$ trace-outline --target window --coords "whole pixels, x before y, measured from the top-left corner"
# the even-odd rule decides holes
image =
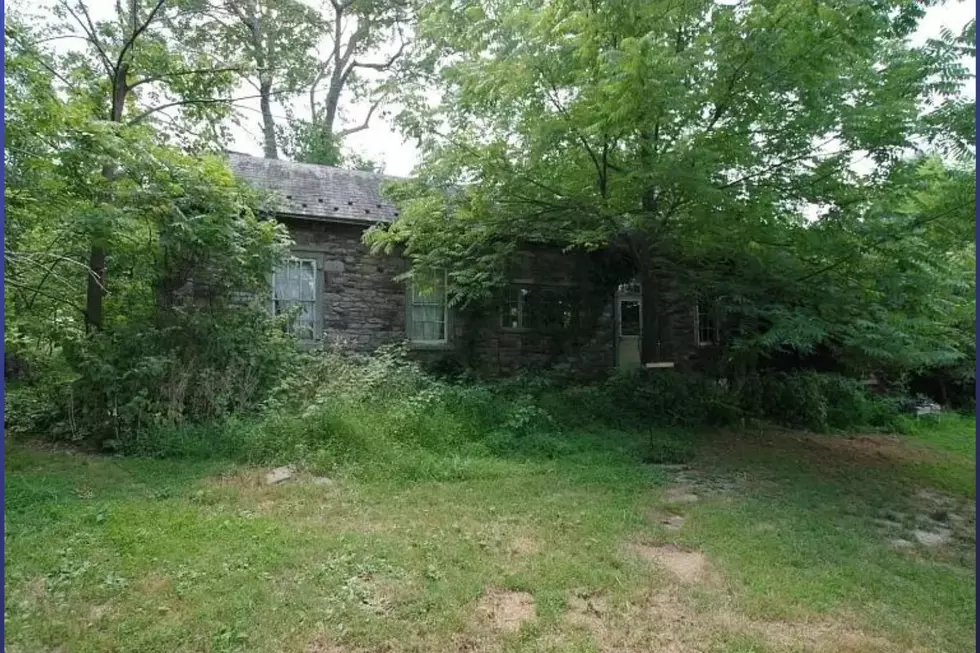
[[[410,288],[409,323],[409,340],[415,343],[430,344],[447,343],[447,335],[448,311],[446,285],[446,275],[443,273],[432,279],[421,280],[417,283],[413,283]]]
[[[316,265],[314,260],[293,258],[283,262],[273,273],[273,287],[272,306],[274,315],[286,315],[290,318],[286,329],[298,338],[305,340],[314,340],[316,335]]]
[[[577,317],[576,304],[568,289],[543,286],[515,285],[506,289],[501,308],[501,327],[505,329],[526,330],[568,329],[574,325]]]
[[[699,346],[705,346],[717,344],[719,333],[717,315],[717,311],[713,305],[702,302],[699,302],[696,307],[696,319],[697,341]]]
[[[619,299],[619,336],[624,337],[640,336],[642,332],[642,304],[640,300],[634,299]]]

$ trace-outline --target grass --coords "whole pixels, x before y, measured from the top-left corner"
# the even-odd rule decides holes
[[[972,650],[975,640],[975,591],[971,512],[975,488],[974,422],[965,418],[918,424],[911,436],[828,437],[773,430],[756,433],[669,433],[655,450],[657,460],[690,459],[688,469],[649,464],[650,435],[603,429],[570,434],[540,455],[506,455],[491,448],[459,448],[450,453],[409,446],[373,463],[375,453],[328,468],[313,465],[278,486],[264,483],[264,468],[239,463],[99,457],[8,441],[5,448],[6,651],[280,651],[345,653],[351,651],[710,651],[715,652]],[[927,520],[944,522],[954,538],[944,546],[895,548],[889,540],[907,538]],[[533,599],[533,619],[518,603],[524,592]],[[676,531],[663,527],[668,516],[685,520]],[[487,614],[488,593],[498,601]]]

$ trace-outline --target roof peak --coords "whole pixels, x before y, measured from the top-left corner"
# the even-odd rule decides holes
[[[227,160],[236,177],[256,188],[273,191],[281,196],[278,211],[281,215],[320,220],[366,223],[390,222],[399,217],[398,208],[381,193],[385,181],[402,181],[406,179],[372,172],[351,170],[337,167],[264,158],[236,152],[226,152]]]
[[[298,171],[307,170],[311,172],[324,169],[352,175],[373,178],[381,178],[396,181],[409,181],[411,177],[398,176],[385,173],[340,167],[324,164],[298,162],[286,159],[260,157],[247,153],[230,150],[226,150],[226,155],[231,158],[253,159],[257,165],[259,161],[270,167],[279,167],[291,169]]]

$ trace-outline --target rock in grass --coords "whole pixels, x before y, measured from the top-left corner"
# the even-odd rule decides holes
[[[267,484],[271,485],[280,483],[291,478],[295,471],[293,467],[289,466],[282,466],[274,469],[267,473],[265,479]]]
[[[916,540],[924,546],[935,547],[943,545],[949,542],[952,534],[947,530],[934,531],[915,530],[913,534]]]

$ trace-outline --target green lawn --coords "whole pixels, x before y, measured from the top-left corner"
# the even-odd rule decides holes
[[[363,467],[338,469],[327,480],[302,471],[278,486],[264,483],[265,470],[225,464],[102,458],[8,442],[5,450],[6,646],[7,651],[279,651],[343,653],[353,651],[728,651],[974,651],[974,422],[963,418],[920,427],[911,436],[821,437],[779,432],[692,435],[696,456],[685,469],[644,464],[639,453],[644,438],[616,432],[576,436],[575,445],[556,459],[417,456],[388,478]],[[921,544],[915,533],[940,536],[941,543]]]

